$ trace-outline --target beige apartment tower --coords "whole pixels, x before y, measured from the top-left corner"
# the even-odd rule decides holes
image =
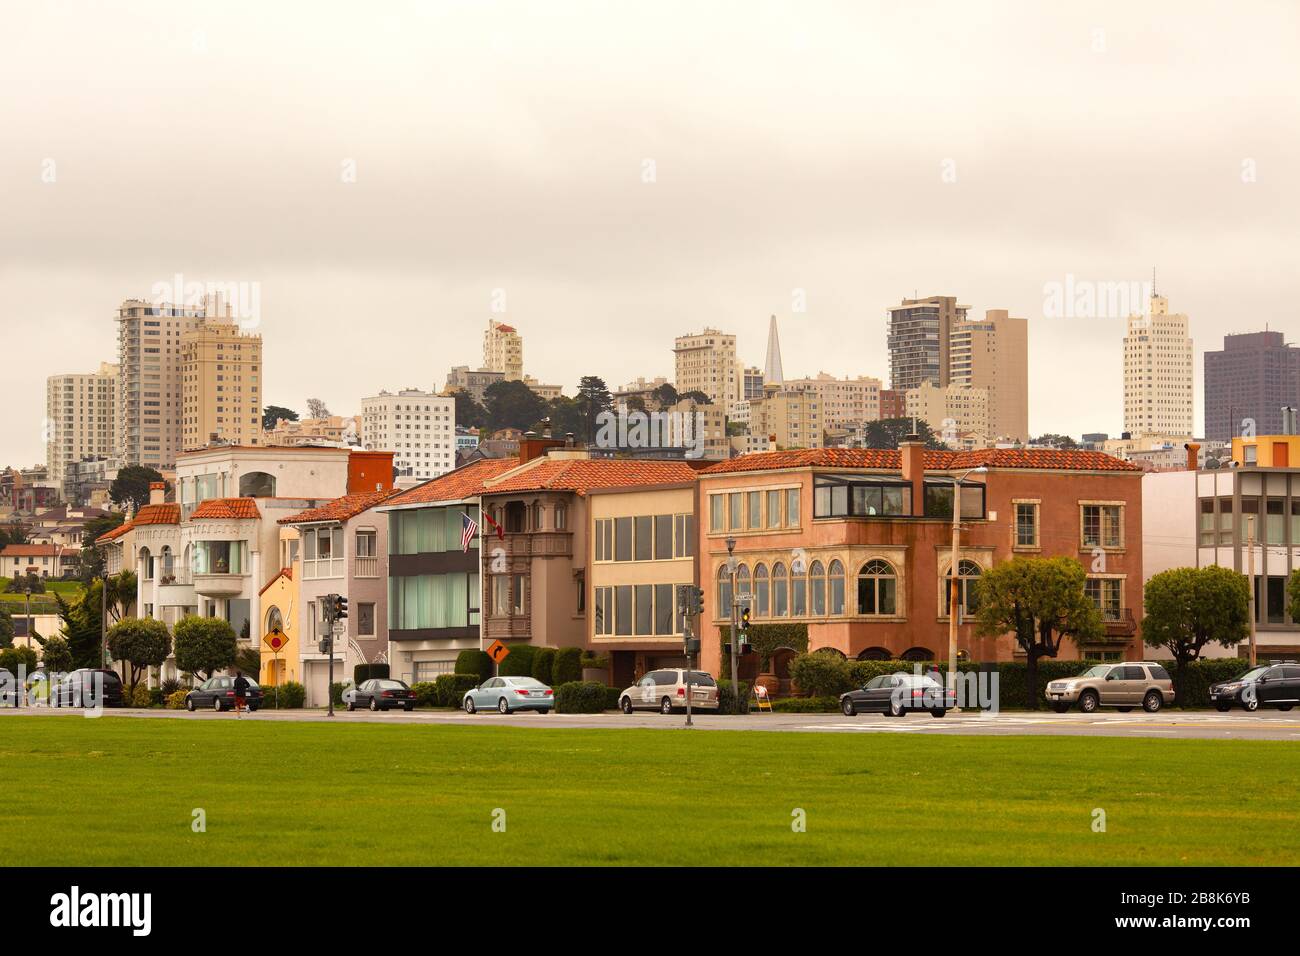
[[[520,381],[524,379],[523,350],[522,337],[514,327],[490,319],[488,327],[484,334],[484,354],[483,365],[486,370],[502,373],[505,381]]]
[[[116,455],[123,465],[143,465],[161,470],[174,467],[177,454],[182,450],[182,336],[196,326],[203,313],[203,309],[129,298],[119,307],[117,316],[119,345]]]
[[[1147,316],[1129,316],[1124,341],[1124,431],[1133,436],[1157,434],[1190,437],[1193,433],[1193,347],[1187,314],[1169,314],[1167,297],[1152,293]]]
[[[46,422],[45,433],[48,479],[62,486],[69,465],[87,458],[112,459],[115,455],[117,424],[116,409],[118,381],[118,364],[101,363],[97,372],[49,376],[47,380]]]
[[[984,320],[966,319],[953,325],[950,335],[949,362],[949,384],[961,387],[986,389],[987,393],[987,437],[992,440],[1028,441],[1028,370],[1027,319],[1009,317],[1007,310],[986,310]]]
[[[750,400],[750,415],[749,434],[758,440],[757,451],[763,439],[774,440],[778,449],[819,448],[824,445],[823,432],[822,401],[819,392],[784,388],[775,384],[766,384],[763,398]]]
[[[906,415],[925,422],[939,439],[952,448],[985,447],[992,443],[989,418],[990,398],[988,389],[951,384],[942,388],[928,381],[906,392]]]
[[[722,333],[717,329],[707,328],[700,333],[678,336],[674,343],[675,365],[675,387],[679,395],[692,391],[699,391],[708,397],[710,401],[722,407],[724,414],[730,417],[740,396],[740,378],[742,366],[736,361],[736,335]]]
[[[880,403],[881,381],[877,378],[866,376],[840,379],[821,371],[815,378],[787,379],[783,388],[788,391],[804,391],[817,395],[819,402],[820,421],[824,429],[849,428],[861,427],[862,423],[880,419]]]
[[[194,450],[220,443],[243,446],[261,444],[261,411],[264,392],[263,384],[262,339],[260,334],[246,333],[231,316],[227,306],[224,315],[203,318],[182,336],[181,347],[182,379],[182,450]],[[213,313],[220,310],[219,301]]]

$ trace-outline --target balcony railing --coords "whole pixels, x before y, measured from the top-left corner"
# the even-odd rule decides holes
[[[378,557],[374,556],[359,556],[355,558],[354,569],[354,576],[360,578],[375,578],[379,576],[379,564]]]
[[[538,532],[521,532],[507,533],[501,543],[508,556],[527,557],[547,557],[551,556],[568,557],[572,555],[572,532],[564,531],[542,531]],[[491,546],[495,546],[496,542],[490,542]]]
[[[1137,627],[1135,618],[1130,608],[1109,608],[1102,611],[1103,620],[1106,637],[1111,639],[1132,637],[1136,632]]]

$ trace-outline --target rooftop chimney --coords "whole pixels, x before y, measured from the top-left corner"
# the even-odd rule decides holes
[[[1199,443],[1192,442],[1184,445],[1186,452],[1186,470],[1195,471],[1198,469],[1198,453],[1201,447]]]
[[[149,486],[149,504],[164,504],[166,492],[166,486],[165,482],[151,482]]]
[[[902,477],[911,483],[912,489],[911,495],[913,514],[924,514],[924,462],[925,446],[917,434],[910,434],[899,445],[900,460]]]

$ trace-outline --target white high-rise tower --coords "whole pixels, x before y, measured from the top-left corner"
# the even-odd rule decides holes
[[[764,369],[764,385],[781,385],[784,381],[776,315],[772,315],[770,319],[766,361]]]

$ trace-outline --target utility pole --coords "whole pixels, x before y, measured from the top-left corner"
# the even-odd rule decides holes
[[[332,686],[333,682],[334,636],[334,626],[336,618],[337,594],[329,594],[324,597],[326,608],[326,620],[329,625],[324,643],[328,655],[327,706],[327,716],[334,717]]]
[[[1249,639],[1249,664],[1252,669],[1257,663],[1256,624],[1256,611],[1255,590],[1256,586],[1254,554],[1255,520],[1255,515],[1246,515],[1247,534],[1248,592]]]
[[[737,562],[733,552],[737,541],[732,537],[727,537],[726,542],[728,557],[728,566],[730,585],[730,605],[729,612],[730,616],[729,645],[730,666],[732,690],[739,704],[738,658],[739,652],[736,591],[737,569]]]
[[[971,474],[982,473],[987,470],[983,465],[968,471],[959,477],[954,477],[954,489],[951,534],[950,603],[949,612],[948,687],[956,693],[958,682],[958,627],[961,605],[960,578],[959,574],[960,560],[961,482]],[[961,713],[961,706],[954,706],[951,710],[955,713]]]

